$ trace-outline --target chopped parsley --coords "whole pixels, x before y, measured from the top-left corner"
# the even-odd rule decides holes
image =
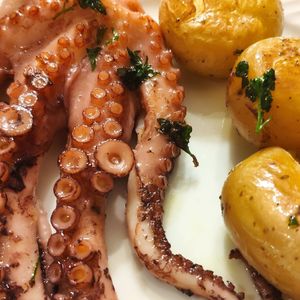
[[[30,287],[31,286],[34,286],[36,278],[37,273],[40,263],[40,257],[38,257],[37,261],[34,267],[31,278],[29,282]]]
[[[97,61],[97,57],[100,52],[101,48],[98,46],[97,46],[93,48],[86,48],[87,54],[88,57],[90,62],[92,71],[94,71],[96,68]],[[102,26],[98,28],[96,34],[96,44],[99,45],[102,41],[107,30],[108,29],[104,26]]]
[[[104,26],[102,26],[97,29],[96,38],[96,42],[98,46],[102,41],[107,30],[108,29]]]
[[[236,77],[241,77],[242,79],[242,88],[245,88],[249,83],[248,74],[249,70],[249,66],[248,62],[244,61],[242,61],[237,65],[235,73]]]
[[[139,51],[133,51],[128,48],[127,47],[127,51],[130,59],[131,66],[129,67],[118,68],[117,73],[126,87],[131,90],[135,90],[136,89],[145,81],[159,74],[161,74],[153,69],[148,63],[148,57],[146,57],[145,63],[139,55]]]
[[[291,227],[298,227],[299,225],[299,223],[297,217],[294,215],[293,215],[289,217],[288,222],[288,226]]]
[[[276,82],[275,70],[272,68],[265,72],[262,77],[257,77],[249,80],[248,76],[249,68],[249,64],[245,61],[240,61],[236,68],[235,75],[242,78],[242,88],[245,88],[245,93],[248,98],[253,102],[257,102],[257,115],[256,134],[260,133],[264,126],[270,123],[271,117],[265,120],[264,115],[265,113],[270,111],[273,98],[271,92],[275,90],[275,80]]]
[[[86,9],[86,8],[90,8],[99,12],[102,14],[106,15],[106,9],[101,0],[79,0],[79,4],[81,8]]]
[[[118,32],[113,28],[112,31],[112,38],[104,43],[107,45],[113,44],[115,42],[119,40],[119,36],[120,37]]]
[[[100,47],[97,47],[93,48],[88,48],[86,49],[88,58],[89,58],[90,63],[92,71],[94,71],[96,69],[97,57],[101,49]]]
[[[191,152],[188,145],[190,140],[192,129],[192,127],[184,123],[173,121],[167,119],[161,118],[157,119],[157,120],[160,126],[159,131],[161,133],[167,136],[170,140],[172,142],[178,147],[190,155],[193,159],[194,166],[197,167],[199,164],[197,159],[195,155],[191,153]]]
[[[75,2],[72,6],[68,7],[67,6],[67,2],[69,1],[65,0],[62,8],[61,11],[56,14],[53,18],[53,20],[55,20],[62,15],[63,15],[73,10],[75,9],[73,8],[77,5],[76,4]]]

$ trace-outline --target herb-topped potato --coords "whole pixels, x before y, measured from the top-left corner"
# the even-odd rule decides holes
[[[222,78],[228,76],[236,59],[240,53],[250,45],[258,41],[266,38],[281,35],[283,26],[283,14],[281,4],[279,0],[210,0],[205,1],[191,0],[162,0],[160,8],[160,24],[166,40],[176,55],[178,60],[189,69],[202,75]]]
[[[251,156],[236,167],[229,175],[224,185],[221,198],[225,222],[235,243],[248,262],[271,283],[294,300],[300,300],[300,220],[300,165],[289,153],[281,148],[267,148]]]
[[[277,37],[261,41],[251,46],[241,54],[235,65],[229,80],[227,96],[227,106],[234,124],[241,135],[249,141],[258,146],[278,146],[295,151],[300,151],[300,39],[292,38],[281,38]]]

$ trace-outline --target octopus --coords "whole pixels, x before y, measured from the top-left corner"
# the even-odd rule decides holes
[[[185,126],[186,109],[182,104],[185,90],[177,84],[181,72],[172,65],[172,54],[164,45],[159,26],[145,13],[137,0],[34,0],[8,1],[2,3],[4,15],[0,20],[0,82],[2,100],[0,104],[0,299],[17,299],[92,300],[99,299],[116,300],[117,295],[109,273],[104,233],[106,200],[117,178],[129,176],[126,212],[129,236],[134,250],[141,262],[153,275],[189,295],[193,294],[212,300],[220,299],[234,300],[243,299],[243,293],[236,292],[233,284],[224,282],[222,278],[178,254],[173,254],[162,225],[163,213],[163,202],[169,176],[180,150],[177,143],[160,129],[159,120],[167,120],[171,124]],[[45,214],[41,213],[36,195],[36,189],[40,165],[56,134],[64,129],[68,131],[65,148],[58,158],[60,176],[53,187],[57,205],[50,218],[53,231],[49,230]],[[137,145],[132,149],[131,140],[135,125],[137,134]],[[143,114],[143,121],[136,127],[137,116]]]

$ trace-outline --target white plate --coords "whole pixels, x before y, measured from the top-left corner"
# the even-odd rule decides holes
[[[182,154],[178,160],[176,167],[172,175],[165,204],[165,215],[164,224],[167,236],[174,252],[179,253],[213,271],[225,279],[233,282],[239,291],[245,291],[247,300],[254,300],[259,298],[242,264],[228,259],[229,252],[234,247],[227,234],[223,222],[220,210],[219,196],[224,181],[229,170],[237,163],[256,150],[240,138],[232,127],[224,106],[226,82],[207,80],[185,73],[182,82],[186,91],[186,97],[185,104],[188,108],[188,122],[192,125],[194,130],[192,135],[191,148],[200,161],[200,168],[194,168],[189,156]],[[111,195],[107,212],[107,220],[106,231],[108,247],[110,271],[120,300],[185,300],[189,298],[172,287],[157,280],[145,270],[136,258],[128,240],[124,215],[126,193],[125,182],[117,191]],[[56,164],[56,158],[61,148],[62,143],[58,142],[47,156],[41,174],[41,180],[38,193],[41,199],[45,199],[45,205],[50,214],[54,206],[55,200],[52,191],[52,186],[58,175]],[[300,0],[283,0],[285,11],[285,36],[296,36],[300,29]],[[157,19],[159,0],[141,0],[142,4],[150,15]]]

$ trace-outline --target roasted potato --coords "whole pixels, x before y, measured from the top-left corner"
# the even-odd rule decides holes
[[[283,26],[283,14],[281,4],[279,0],[211,0],[204,1],[194,0],[162,0],[160,8],[159,18],[161,27],[168,45],[170,46],[180,62],[189,69],[202,75],[223,78],[228,76],[232,68],[237,57],[241,51],[257,41],[270,37],[281,35]]]
[[[251,46],[240,55],[234,67],[229,79],[227,97],[227,107],[234,124],[240,134],[249,141],[258,146],[279,146],[289,150],[300,151],[300,44],[300,39],[292,38],[281,38],[277,37],[264,40],[257,43]],[[249,80],[256,78],[260,78],[272,69],[274,70],[275,80],[274,88],[271,92],[272,100],[270,103],[270,110],[264,112],[264,120],[270,120],[260,131],[256,131],[258,115],[258,99],[252,102],[246,93],[247,87],[242,89],[242,78],[238,76],[238,71],[240,64],[246,62],[249,67],[248,76]]]
[[[265,149],[253,155],[238,165],[229,175],[224,185],[221,198],[225,222],[231,234],[234,241],[247,261],[275,286],[294,300],[300,300],[300,230],[300,165],[289,153],[281,148],[274,147]]]

